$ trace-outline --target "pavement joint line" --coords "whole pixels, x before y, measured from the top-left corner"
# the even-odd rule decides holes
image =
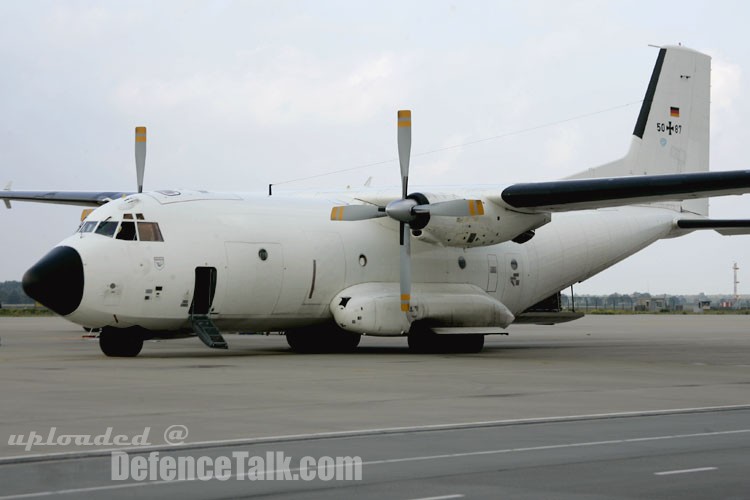
[[[13,464],[74,459],[104,457],[116,451],[122,451],[130,453],[144,453],[152,451],[181,451],[217,448],[233,445],[238,446],[284,442],[321,440],[326,439],[360,437],[375,435],[457,430],[486,427],[495,427],[519,425],[527,425],[626,418],[649,417],[666,415],[689,414],[750,410],[750,404],[652,410],[545,417],[470,422],[447,424],[431,424],[419,426],[408,426],[298,434],[192,442],[176,445],[153,445],[64,452],[28,455],[19,455],[0,458],[0,466]]]

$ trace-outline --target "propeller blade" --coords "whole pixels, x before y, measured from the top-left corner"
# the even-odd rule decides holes
[[[331,211],[331,220],[340,221],[356,221],[382,217],[387,215],[384,208],[379,207],[372,205],[347,205],[341,206],[333,207]]]
[[[401,228],[400,237],[400,292],[401,310],[408,313],[410,306],[411,280],[410,244],[411,238],[409,223],[400,223]]]
[[[454,216],[456,217],[484,215],[484,203],[480,200],[453,200],[423,205],[418,205],[412,208],[412,213],[428,213],[435,216]]]
[[[145,167],[146,147],[146,127],[139,126],[135,128],[135,151],[136,169],[138,189],[138,193],[142,193],[143,189],[143,180]]]
[[[401,172],[402,186],[402,198],[406,198],[408,191],[408,182],[411,144],[411,110],[401,110],[397,112],[398,122],[398,129],[397,134],[399,159]]]

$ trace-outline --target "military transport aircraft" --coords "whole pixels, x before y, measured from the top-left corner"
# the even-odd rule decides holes
[[[660,48],[627,156],[563,180],[474,189],[409,192],[408,182],[412,113],[398,111],[397,133],[402,189],[285,196],[176,190],[142,191],[147,137],[145,127],[136,128],[135,142],[138,192],[74,192],[0,191],[7,207],[16,200],[98,207],[86,215],[76,233],[61,242],[23,275],[25,292],[66,319],[88,328],[101,328],[100,347],[107,356],[135,356],[141,351],[144,339],[197,336],[211,348],[227,348],[222,332],[284,332],[290,346],[297,351],[348,350],[356,348],[362,335],[408,336],[409,347],[417,351],[443,350],[473,353],[482,349],[485,334],[500,333],[513,323],[530,322],[549,324],[581,316],[562,312],[535,312],[533,306],[607,268],[660,239],[680,236],[699,229],[714,229],[724,234],[748,234],[750,220],[709,220],[707,197],[750,193],[750,171],[709,172],[709,117],[710,57],[679,45]]]

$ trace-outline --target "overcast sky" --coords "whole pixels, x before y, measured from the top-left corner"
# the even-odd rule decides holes
[[[681,43],[713,56],[711,155],[712,170],[748,169],[750,41],[747,34],[750,9],[748,2],[624,1],[508,2],[448,1],[340,2],[224,1],[92,2],[0,1],[0,181],[22,190],[134,190],[133,130],[136,125],[147,125],[149,137],[145,189],[192,188],[215,190],[265,191],[268,184],[393,159],[396,155],[394,119],[396,109],[413,109],[412,184],[499,184],[560,178],[624,155],[658,50],[647,46]],[[722,237],[711,231],[658,243],[577,287],[577,292],[731,293],[733,262],[740,265],[741,292],[750,293],[750,236]],[[16,203],[12,210],[0,210],[0,280],[19,279],[29,266],[78,226],[80,208]],[[361,186],[371,175],[374,187],[399,183],[396,161],[344,173],[277,186],[281,190]],[[750,217],[750,196],[712,200],[713,217]],[[498,136],[502,137],[427,155],[419,153]]]

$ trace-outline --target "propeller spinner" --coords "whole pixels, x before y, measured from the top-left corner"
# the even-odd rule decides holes
[[[456,217],[484,215],[484,207],[481,200],[458,199],[430,204],[426,198],[419,193],[408,195],[408,184],[411,142],[411,110],[400,110],[397,114],[397,136],[402,188],[402,198],[389,203],[384,207],[373,205],[350,205],[333,207],[330,220],[345,221],[358,221],[387,216],[399,222],[400,268],[400,293],[401,309],[404,313],[409,311],[411,298],[411,227],[420,228],[425,226],[430,216],[449,216]]]

